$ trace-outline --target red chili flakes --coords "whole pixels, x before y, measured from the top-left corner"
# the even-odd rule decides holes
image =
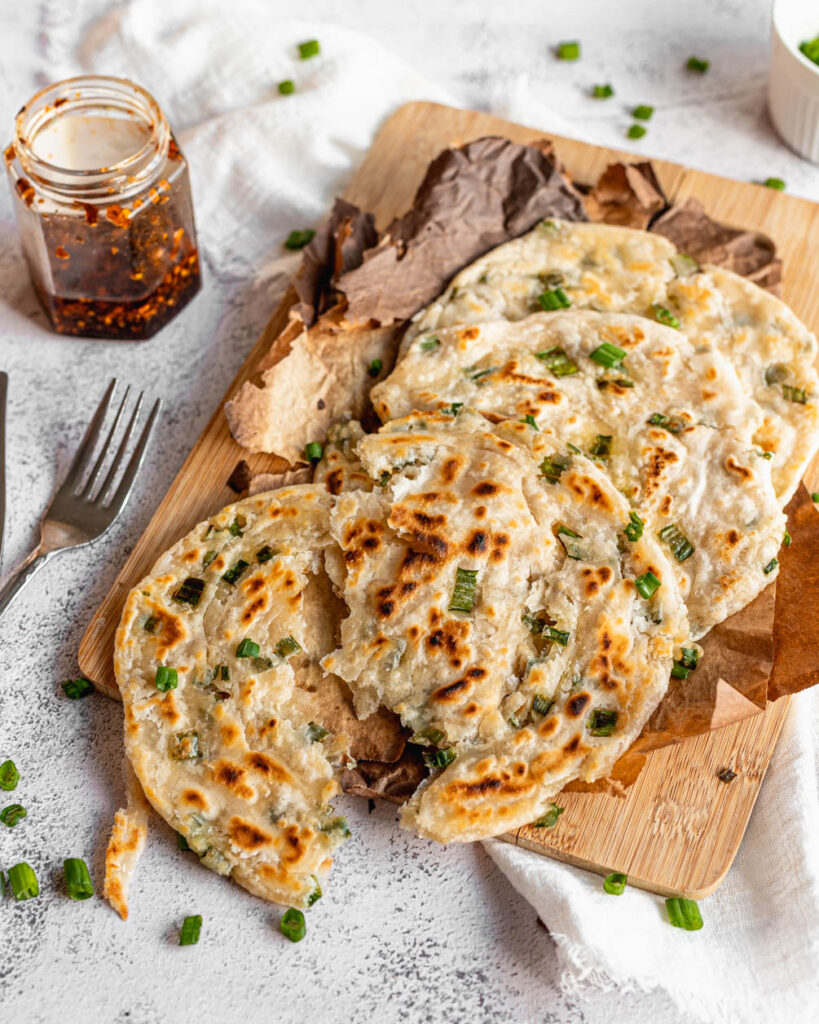
[[[55,250],[55,254],[59,259],[64,260],[70,260],[70,255],[64,247],[60,245]]]
[[[16,189],[18,193],[27,206],[31,207],[35,194],[34,189],[28,180],[21,177],[16,181]]]

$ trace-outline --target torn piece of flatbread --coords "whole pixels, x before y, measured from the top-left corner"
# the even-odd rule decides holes
[[[248,451],[274,453],[293,463],[303,460],[304,447],[308,442],[325,439],[331,425],[339,420],[362,419],[368,408],[370,387],[387,374],[393,365],[398,331],[394,328],[340,330],[320,325],[300,334],[292,343],[289,353],[262,373],[262,386],[246,381],[224,408],[234,439]]]
[[[129,917],[128,892],[130,881],[147,839],[149,806],[139,782],[127,757],[122,765],[126,786],[126,806],[116,813],[106,853],[106,866],[104,886],[104,896],[124,921]]]

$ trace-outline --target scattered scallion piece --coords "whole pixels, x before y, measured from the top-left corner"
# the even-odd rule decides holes
[[[380,359],[374,359],[369,363],[368,370],[369,376],[374,378],[378,376],[383,367],[383,361]]]
[[[16,766],[12,760],[8,759],[0,764],[0,789],[7,791],[13,791],[16,787],[20,778],[20,774]]]
[[[776,363],[767,367],[764,375],[766,386],[772,386],[778,383],[782,383],[787,377],[788,372],[787,367],[780,363]]]
[[[819,503],[819,492],[814,492],[810,495],[811,499],[814,504]]]
[[[453,747],[449,747],[429,752],[424,752],[423,759],[428,768],[445,768],[455,760],[457,755]]]
[[[698,666],[699,654],[698,650],[695,648],[691,648],[681,647],[681,657],[679,661],[683,666],[692,671],[696,670]]]
[[[64,871],[67,891],[69,896],[72,900],[82,901],[94,896],[94,889],[86,863],[81,858],[66,858],[64,862]]]
[[[230,681],[230,673],[229,666],[225,664],[216,666],[214,678],[219,678],[223,681]]]
[[[698,905],[694,900],[683,898],[670,898],[665,900],[669,921],[673,926],[692,931],[699,930],[704,926]]]
[[[420,349],[425,352],[430,352],[440,346],[441,342],[437,337],[429,336],[422,340],[419,344]]]
[[[215,549],[210,549],[204,554],[202,562],[202,566],[203,570],[208,568],[212,562],[216,559],[217,553]]]
[[[191,848],[185,836],[181,833],[177,833],[177,841],[178,849],[183,852],[187,852],[191,850]]]
[[[546,626],[543,631],[542,635],[553,642],[558,644],[561,646],[567,646],[570,635],[570,631],[563,631],[551,626]]]
[[[627,355],[626,351],[608,342],[604,342],[590,353],[590,358],[599,365],[611,369],[620,365]]]
[[[320,45],[318,41],[314,39],[303,42],[298,45],[299,55],[302,60],[308,59],[320,54]]]
[[[310,894],[307,901],[308,907],[312,907],[322,896],[322,890],[319,882],[316,876],[312,876],[315,886],[313,890]]]
[[[171,741],[170,750],[170,756],[175,760],[191,760],[199,758],[201,755],[199,744],[199,733],[195,730],[175,734]]]
[[[472,381],[481,381],[496,371],[497,367],[493,367],[479,368],[475,365],[465,368],[464,372],[468,379]]]
[[[551,457],[547,456],[542,461],[539,466],[541,474],[545,477],[547,481],[553,484],[557,482],[561,475],[569,465],[569,458]]]
[[[543,716],[547,715],[554,703],[553,699],[547,698],[537,693],[532,700],[531,708],[534,713]]]
[[[635,542],[640,539],[643,533],[644,523],[637,513],[629,512],[630,522],[624,528],[624,534],[629,541]]]
[[[242,559],[238,559],[233,566],[222,575],[221,579],[231,585],[235,585],[244,572],[249,567],[249,563]]]
[[[604,880],[603,889],[607,894],[616,895],[622,895],[627,885],[627,875],[622,873],[610,873]]]
[[[704,74],[708,69],[710,65],[709,61],[701,59],[695,56],[691,56],[688,60],[686,66],[688,70],[702,74]]]
[[[674,661],[671,671],[671,678],[674,678],[682,680],[687,679],[690,673],[689,669],[678,661]]]
[[[322,824],[321,831],[325,833],[339,833],[342,837],[347,838],[352,834],[346,818],[342,816],[337,816]]]
[[[228,526],[228,530],[231,535],[235,537],[243,537],[243,526],[245,525],[245,521],[243,517],[236,516]]]
[[[255,556],[258,562],[263,564],[272,559],[276,555],[277,551],[268,545],[265,545],[257,551]]]
[[[201,915],[191,915],[185,917],[180,930],[178,944],[182,946],[194,945],[198,943],[200,936],[203,919]]]
[[[456,578],[450,602],[448,607],[449,611],[471,612],[474,606],[476,586],[477,586],[478,570],[471,570],[458,567],[456,573]]]
[[[675,253],[675,255],[669,258],[669,262],[674,270],[677,277],[685,277],[697,272],[700,268],[696,261],[684,253]]]
[[[611,98],[614,94],[613,87],[609,84],[604,84],[593,85],[592,97],[599,99]]]
[[[283,935],[292,942],[299,942],[306,936],[306,927],[304,915],[300,910],[293,908],[289,908],[282,916],[280,920],[280,929]]]
[[[259,656],[260,648],[259,644],[248,638],[244,638],[237,647],[235,652],[237,658],[254,658]]]
[[[684,428],[684,421],[678,417],[670,416],[659,412],[654,414],[646,421],[649,425],[658,426],[673,434],[679,433]]]
[[[654,573],[649,570],[644,573],[635,579],[635,587],[643,598],[647,599],[651,599],[661,585],[661,582]]]
[[[561,60],[572,61],[578,60],[580,56],[580,45],[579,41],[566,41],[558,44],[556,51],[557,58]]]
[[[309,442],[305,447],[304,454],[307,461],[312,464],[318,463],[321,459],[323,455],[323,446],[318,442]]]
[[[305,229],[301,230],[294,230],[289,233],[284,243],[285,248],[292,251],[300,250],[310,243],[316,233],[313,229]]]
[[[737,777],[737,773],[727,766],[719,772],[717,777],[723,782],[727,784],[731,782]]]
[[[457,416],[459,410],[463,407],[464,403],[460,402],[452,402],[449,406],[445,407],[440,410],[442,414],[449,416]],[[389,473],[385,471],[387,478],[389,477]]]
[[[595,736],[608,736],[612,734],[615,728],[618,718],[618,710],[601,708],[594,708],[588,720],[588,728],[591,734]]]
[[[151,614],[145,621],[143,625],[143,630],[150,634],[154,634],[159,626],[160,622],[159,618]]]
[[[562,287],[557,288],[545,291],[538,296],[538,302],[544,311],[552,311],[564,308],[570,308],[571,302]]]
[[[8,881],[16,900],[21,901],[37,897],[39,893],[39,886],[35,873],[28,863],[21,862],[8,869]]]
[[[789,401],[801,404],[807,404],[807,394],[805,389],[800,388],[783,383],[782,388],[784,398]]]
[[[203,593],[205,585],[204,580],[188,576],[172,594],[172,598],[181,603],[186,603],[195,608],[199,603]]]
[[[609,435],[602,435],[598,434],[589,449],[590,454],[598,458],[605,459],[609,458],[611,454],[613,437]]]
[[[533,827],[538,828],[551,828],[555,826],[559,817],[564,812],[565,808],[559,806],[555,803],[550,803],[549,808],[543,816],[533,823]]]
[[[81,699],[88,696],[95,691],[92,683],[84,677],[76,677],[78,678],[66,680],[61,682],[61,687],[66,696],[70,699],[75,700]]]
[[[784,191],[786,187],[786,183],[783,179],[775,177],[767,177],[763,183],[765,187],[775,190]]]
[[[642,104],[635,107],[632,111],[632,116],[636,119],[646,121],[650,120],[653,114],[654,110],[653,106],[652,106]]]
[[[813,39],[805,41],[801,43],[799,49],[801,53],[815,64],[819,64],[819,35]]]
[[[532,414],[528,414],[520,421],[526,424],[533,428],[534,430],[539,431],[539,428],[535,419]]]
[[[681,563],[693,555],[695,548],[677,525],[672,523],[665,526],[658,533],[659,538],[665,542],[669,547],[676,560]]]
[[[176,689],[178,685],[178,673],[177,669],[165,665],[161,665],[156,668],[155,681],[156,689],[162,692],[166,692],[172,689]]]
[[[312,721],[308,723],[307,730],[308,739],[313,743],[321,741],[329,735],[329,730],[318,723]]]
[[[627,136],[632,139],[637,139],[641,138],[646,134],[647,130],[643,125],[634,123],[630,126],[627,132]]]
[[[767,565],[763,567],[763,573],[767,575],[775,570],[779,564],[778,558],[773,558]]]
[[[679,329],[680,325],[679,319],[671,313],[668,309],[657,304],[653,304],[652,310],[657,321],[665,325],[675,329]]]
[[[287,79],[279,82],[278,85],[278,92],[282,95],[291,95],[295,90],[295,86],[292,80]]]
[[[275,649],[277,654],[281,658],[286,658],[293,654],[301,652],[303,648],[290,634],[277,642]]]
[[[583,546],[574,542],[582,539],[581,535],[562,524],[557,526],[556,535],[563,545],[568,556],[575,560],[583,560],[585,556]]]
[[[791,546],[792,542],[792,538],[789,532],[786,527],[784,534],[782,544],[785,548]]]
[[[556,377],[562,377],[574,374],[580,371],[576,363],[572,360],[562,348],[555,346],[543,352],[536,353],[536,357],[544,362],[552,374]]]
[[[27,817],[27,812],[21,804],[12,804],[6,806],[0,813],[0,821],[8,827],[13,828],[22,820]]]

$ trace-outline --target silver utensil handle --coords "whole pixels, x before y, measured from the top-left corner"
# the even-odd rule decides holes
[[[48,561],[55,552],[43,552],[37,549],[25,560],[0,589],[0,618],[15,596],[23,588],[38,569]]]

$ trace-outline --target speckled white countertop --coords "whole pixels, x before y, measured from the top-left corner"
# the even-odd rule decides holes
[[[442,848],[397,830],[395,809],[349,798],[343,801],[355,834],[335,865],[328,894],[310,913],[308,940],[293,946],[277,932],[278,911],[199,867],[194,859],[178,852],[171,831],[157,820],[131,892],[132,918],[125,926],[101,899],[75,904],[63,896],[61,864],[65,856],[85,856],[99,891],[110,818],[120,802],[121,716],[119,705],[97,696],[76,703],[65,700],[58,680],[76,673],[76,651],[85,626],[276,303],[276,287],[213,279],[171,330],[142,345],[59,339],[48,331],[22,264],[5,187],[0,186],[0,366],[10,373],[8,508],[3,576],[35,542],[37,519],[76,447],[89,415],[111,375],[142,386],[165,400],[165,419],[127,512],[102,542],[58,559],[42,571],[0,622],[0,760],[13,756],[23,776],[14,797],[27,806],[29,817],[14,831],[0,827],[0,868],[25,858],[37,868],[43,894],[35,902],[0,902],[0,1019],[6,1024],[162,1022],[442,1021],[620,1022],[684,1021],[662,994],[573,996],[561,994],[553,943],[533,912],[477,847]],[[632,0],[592,0],[563,5],[537,0],[431,2],[422,0],[301,0],[299,16],[333,21],[379,38],[469,106],[527,111],[533,124],[540,108],[557,109],[577,133],[626,148],[627,107],[645,101],[658,108],[645,139],[629,148],[745,179],[784,177],[791,191],[819,199],[819,172],[778,143],[764,108],[769,8],[768,0],[690,0],[682,6]],[[35,1],[4,12],[0,54],[0,133],[8,137],[16,108],[48,75],[51,43],[91,21],[105,3],[65,0],[58,25]],[[196,948],[177,948],[174,929],[188,912],[204,914],[202,940]],[[566,37],[582,39],[585,59],[575,67],[556,63],[548,47]],[[684,75],[680,66],[691,52],[710,58],[713,68],[705,79]],[[586,89],[595,81],[613,81],[618,96],[604,105],[588,99]]]

